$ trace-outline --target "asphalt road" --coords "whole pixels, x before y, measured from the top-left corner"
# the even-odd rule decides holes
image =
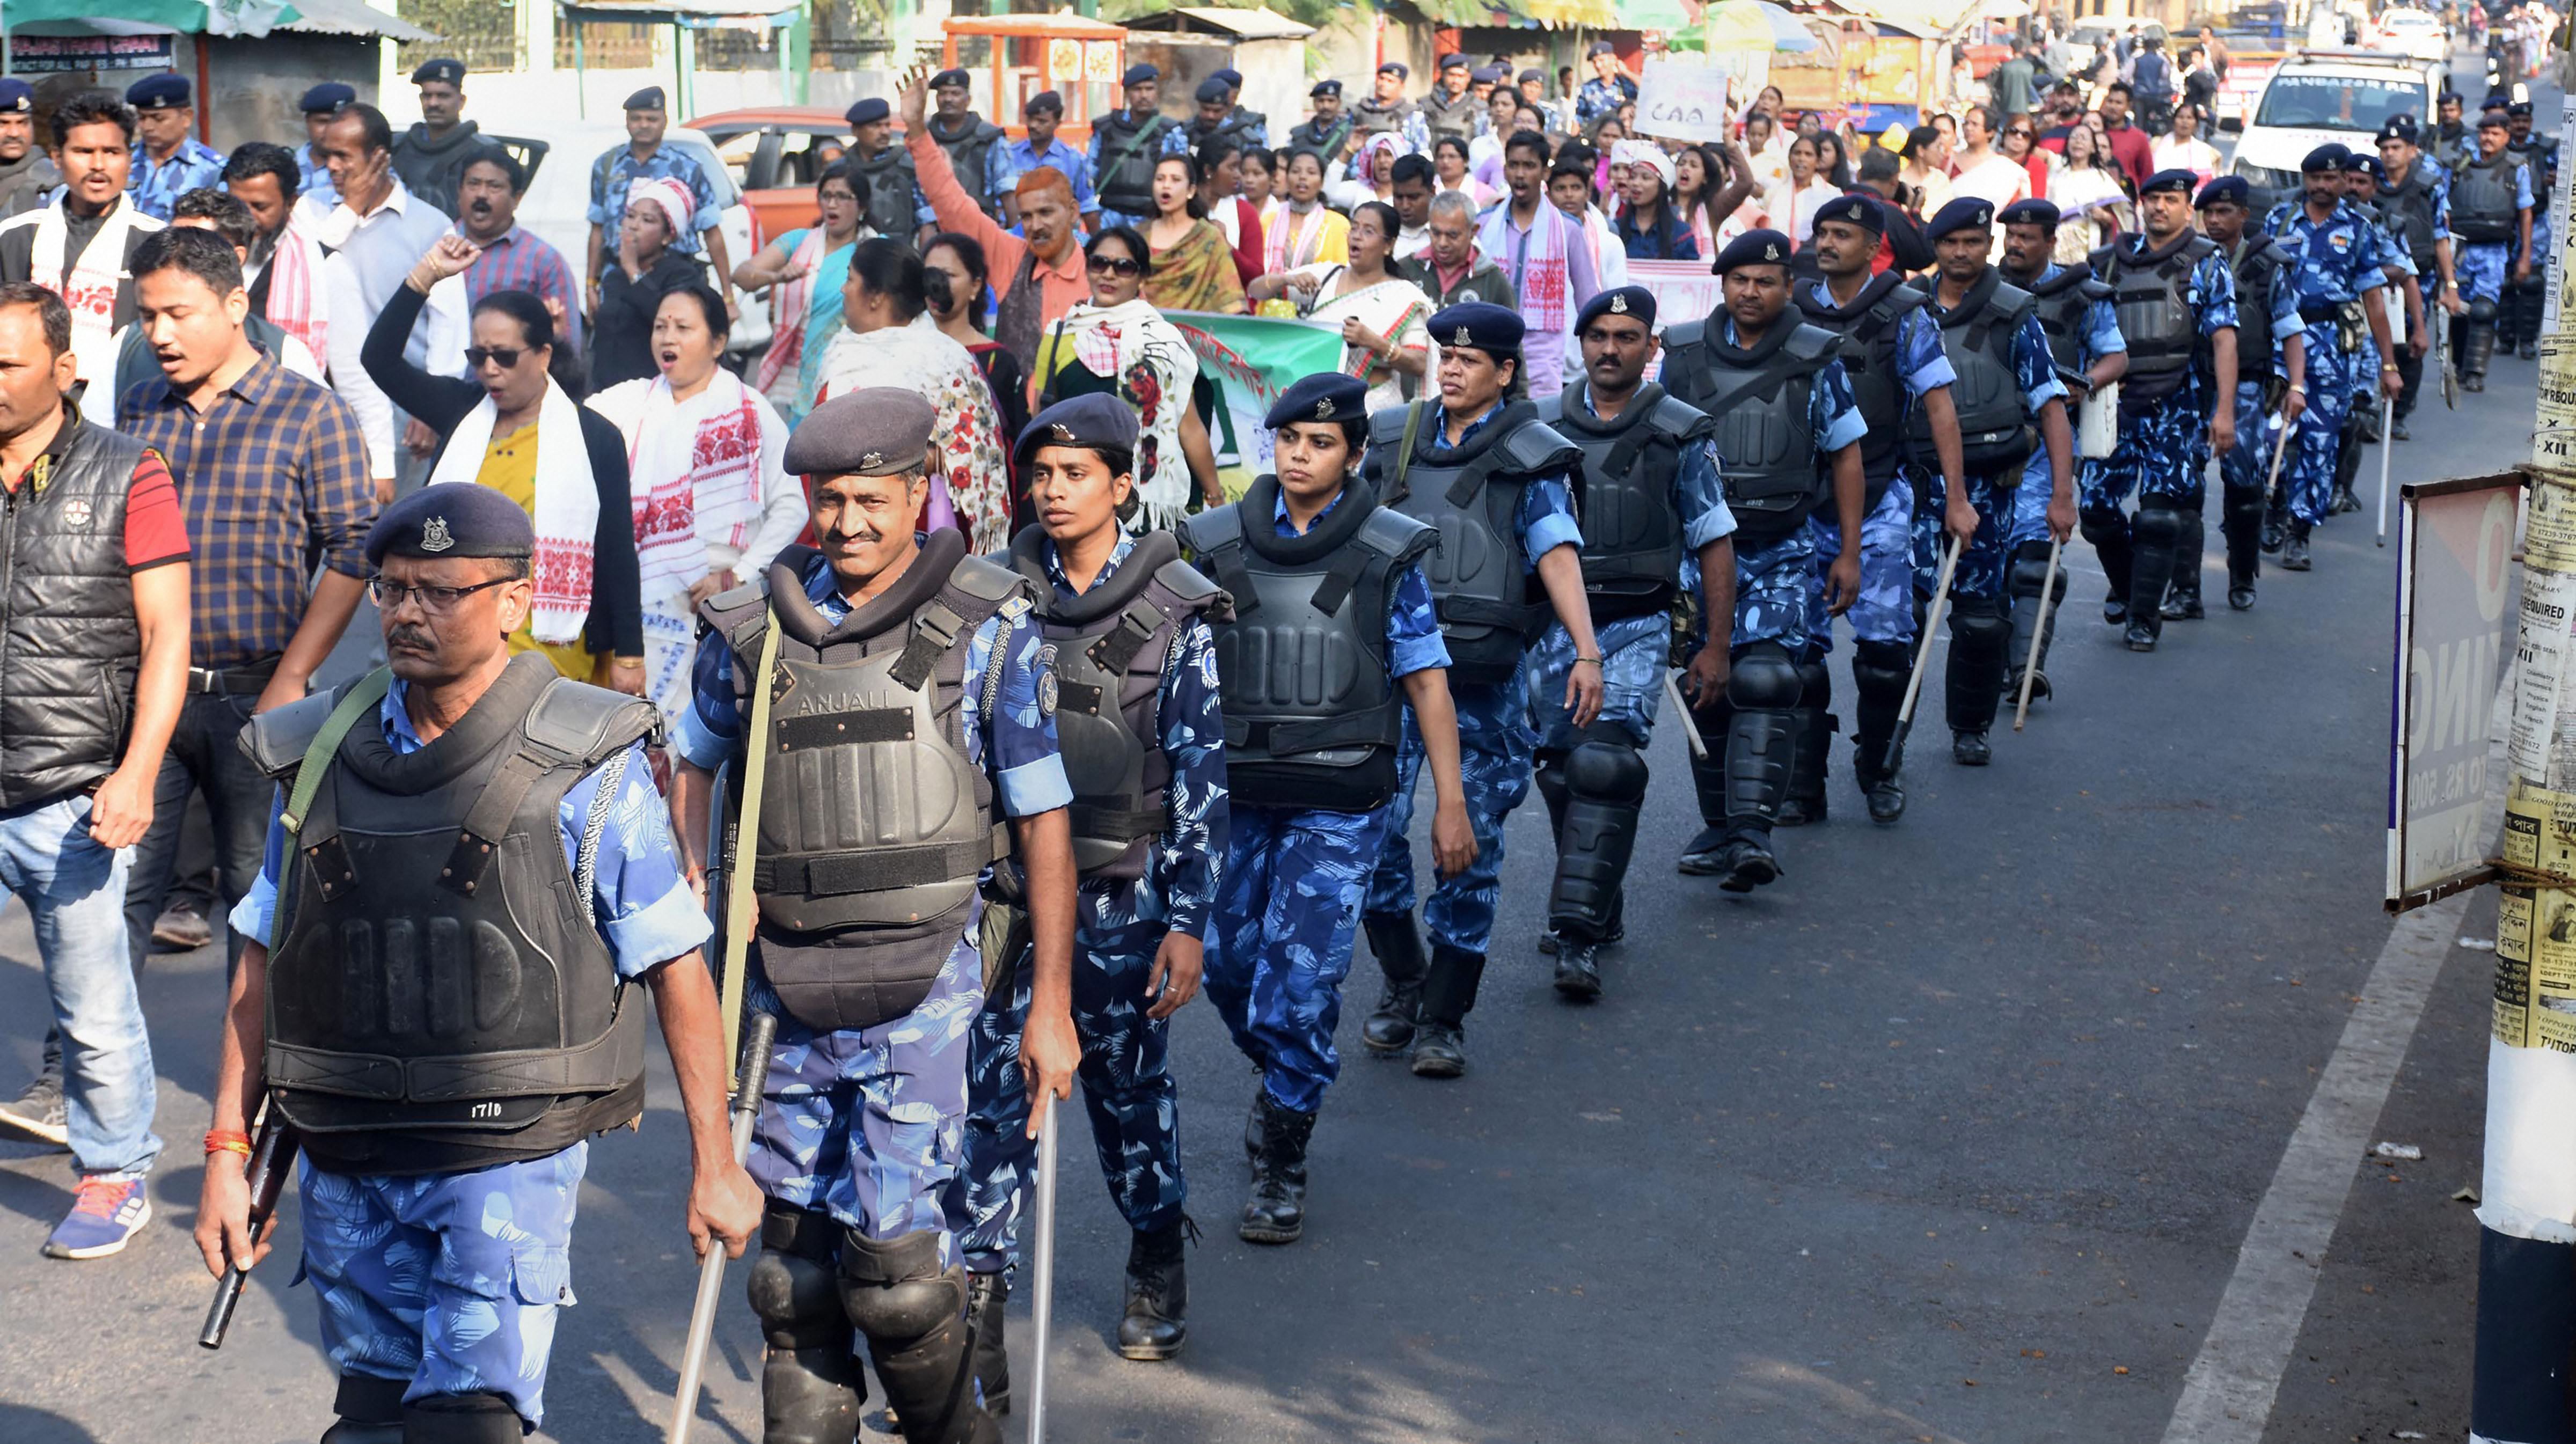
[[[1176,1022],[1187,1162],[1205,1242],[1192,1252],[1192,1342],[1177,1362],[1134,1366],[1111,1352],[1125,1239],[1083,1148],[1066,1149],[1051,1435],[1061,1441],[1964,1441],[2161,1440],[2255,1214],[2391,929],[2379,906],[2395,553],[2373,549],[2367,513],[2323,528],[2312,575],[2267,574],[2257,610],[2168,626],[2160,652],[2132,656],[2095,617],[2100,583],[2083,558],[2052,665],[2058,691],[1983,772],[1954,768],[1931,721],[1908,769],[1913,807],[1896,828],[1869,825],[1838,748],[1831,822],[1783,836],[1784,881],[1742,901],[1669,868],[1695,821],[1679,735],[1660,734],[1625,946],[1608,955],[1609,995],[1590,1009],[1559,1004],[1535,951],[1549,850],[1535,802],[1514,820],[1500,937],[1463,1082],[1432,1084],[1350,1048],[1316,1134],[1309,1232],[1298,1246],[1257,1250],[1232,1236],[1245,1179],[1235,1136],[1253,1079],[1203,1003]],[[223,969],[216,950],[154,960],[144,990],[163,1073],[155,1226],[116,1260],[60,1265],[35,1250],[70,1198],[61,1157],[0,1144],[0,1438],[16,1444],[311,1440],[328,1424],[331,1377],[288,1256],[262,1266],[222,1354],[192,1343],[209,1285],[189,1243]],[[2452,1192],[2477,1180],[2489,954],[2446,944],[2443,962],[2375,1136],[2421,1144],[2423,1164],[2356,1170],[2263,1438],[2289,1442],[2465,1433],[2475,1226]],[[596,1144],[541,1437],[589,1442],[660,1439],[694,1276],[679,1222],[683,1138],[662,1076],[642,1132]],[[2398,481],[2501,470],[2528,449],[2533,364],[2501,360],[2486,395],[2422,414],[2394,457]],[[699,1437],[756,1439],[758,1344],[735,1267]],[[0,1090],[32,1068],[43,996],[20,910],[0,920]],[[1031,1371],[1024,1301],[1013,1306],[1020,1379]],[[2464,933],[2492,937],[2492,907],[2474,905]],[[2209,599],[2224,591],[2213,526]]]

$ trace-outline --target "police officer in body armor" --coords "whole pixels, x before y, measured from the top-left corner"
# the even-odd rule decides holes
[[[2528,101],[2514,101],[2508,109],[2508,153],[2523,162],[2535,196],[2529,239],[2515,252],[2516,263],[2506,285],[2500,318],[2500,342],[2525,359],[2536,359],[2539,330],[2544,319],[2547,265],[2551,231],[2551,178],[2557,165],[2557,144],[2533,132],[2533,105]]]
[[[2427,295],[2426,319],[2433,324],[2449,324],[2448,317],[2464,310],[2455,275],[2448,176],[2443,166],[2418,148],[2419,132],[2413,116],[2399,113],[2383,125],[2376,140],[2380,163],[2376,202],[2384,228],[2408,256]],[[2398,357],[2404,388],[2393,409],[2395,439],[2409,440],[2407,422],[2421,395],[2426,348],[2410,344]],[[2439,319],[2429,313],[2436,304],[2447,314]],[[2248,359],[2240,345],[2240,363]],[[2419,332],[2429,343],[2431,332]]]
[[[2238,291],[2238,416],[2255,418],[2254,424],[2238,426],[2236,445],[2221,452],[2222,524],[2229,576],[2228,601],[2232,610],[2249,610],[2255,601],[2271,446],[2289,444],[2306,403],[2305,338],[2291,258],[2275,240],[2249,233],[2251,185],[2241,177],[2225,176],[2204,185],[2197,200],[2204,231],[2230,265]],[[2284,418],[2281,437],[2271,438],[2266,417],[2276,411]]]
[[[1780,231],[1751,230],[1728,245],[1714,264],[1724,286],[1723,314],[1667,328],[1663,384],[1713,417],[1727,503],[1735,515],[1735,575],[1702,578],[1711,615],[1730,600],[1729,669],[1721,692],[1708,664],[1693,663],[1700,696],[1693,715],[1712,755],[1693,766],[1705,829],[1687,847],[1678,865],[1684,873],[1721,876],[1724,891],[1747,892],[1780,876],[1769,838],[1787,791],[1799,740],[1800,663],[1813,655],[1810,614],[1817,550],[1808,517],[1830,499],[1841,537],[1862,536],[1864,484],[1860,443],[1866,429],[1838,354],[1843,342],[1833,333],[1801,322],[1790,302],[1790,243]],[[1852,548],[1837,558],[1824,579],[1831,615],[1849,610],[1861,590],[1862,553]]]
[[[2128,370],[2128,354],[2111,299],[2113,288],[2096,278],[2090,261],[2060,267],[2051,261],[2061,214],[2053,202],[2026,198],[2001,211],[2005,236],[2002,272],[2008,282],[2029,291],[2058,377],[2075,403],[2120,380]],[[2032,666],[2034,634],[2037,641],[2037,667],[2029,682],[2034,700],[2053,695],[2045,664],[2069,581],[2062,565],[2050,582],[2048,505],[2054,473],[2046,448],[2039,448],[2024,462],[2008,541],[2008,606],[2013,620],[2004,691],[2017,697],[2025,669]],[[2079,484],[2087,484],[2108,457],[2077,457]],[[2050,594],[2044,628],[2040,614],[2043,588]]]
[[[1871,274],[1887,222],[1887,209],[1870,195],[1854,194],[1826,202],[1816,213],[1812,245],[1800,255],[1814,257],[1821,278],[1800,286],[1797,302],[1806,322],[1844,337],[1841,361],[1868,432],[1860,443],[1864,483],[1858,599],[1848,612],[1855,636],[1852,670],[1856,701],[1853,769],[1875,822],[1892,823],[1901,816],[1906,800],[1896,773],[1885,766],[1909,672],[1917,629],[1912,594],[1911,532],[1916,508],[1914,474],[1902,443],[1906,421],[1918,407],[1929,420],[1935,464],[1948,480],[1945,523],[1955,535],[1972,532],[1976,520],[1963,489],[1958,427],[1950,389],[1957,378],[1923,309],[1925,295],[1895,271]],[[1838,519],[1819,510],[1809,520],[1819,562],[1808,619],[1816,655],[1801,660],[1801,738],[1781,824],[1823,819],[1831,731],[1830,620],[1825,614],[1821,569],[1839,559],[1844,547]]]
[[[1350,138],[1362,140],[1379,132],[1394,132],[1410,141],[1421,114],[1415,103],[1406,98],[1404,92],[1410,69],[1404,62],[1391,60],[1383,63],[1376,69],[1372,94],[1352,108],[1349,113],[1352,124]]]
[[[2383,216],[2378,200],[2379,163],[2375,155],[2356,152],[2345,157],[2342,167],[2346,205],[2372,224],[2380,255],[2393,336],[2402,318],[2405,340],[2397,347],[2401,384],[2411,361],[2420,379],[2422,355],[2430,345],[2426,302],[2412,255]],[[2358,512],[2364,507],[2355,490],[2364,446],[2382,442],[2382,416],[2372,377],[2354,377],[2352,400],[2342,435],[2330,505],[2332,513]],[[2344,306],[2345,324],[2356,324],[2361,310],[2357,302]]]
[[[1437,398],[1372,415],[1364,474],[1389,507],[1437,529],[1441,546],[1424,563],[1450,658],[1449,689],[1455,705],[1465,803],[1477,847],[1471,863],[1438,883],[1422,912],[1433,945],[1411,1054],[1418,1076],[1449,1078],[1464,1073],[1463,1024],[1485,967],[1498,895],[1504,823],[1529,790],[1534,746],[1524,694],[1525,654],[1555,616],[1573,642],[1561,703],[1575,732],[1591,726],[1602,708],[1604,660],[1590,620],[1568,477],[1583,455],[1564,435],[1540,421],[1521,384],[1523,318],[1505,307],[1472,301],[1438,311],[1428,327],[1441,349]],[[1414,777],[1423,755],[1421,738],[1409,730],[1398,758],[1399,779],[1387,821],[1386,846],[1370,884],[1366,908],[1379,958],[1408,957],[1416,890],[1409,834]],[[1391,1039],[1401,1030],[1392,1018],[1379,1032]]]
[[[2508,121],[2502,111],[2484,111],[2477,124],[2475,157],[2451,171],[2449,194],[2452,228],[2460,242],[2455,261],[2459,295],[2465,303],[2465,320],[2455,323],[2453,331],[2462,390],[2481,392],[2497,337],[2507,284],[2529,274],[2528,261],[2535,192],[2529,168],[2510,151]]]
[[[2424,144],[2445,173],[2455,170],[2475,153],[2474,130],[2464,122],[2464,98],[2457,91],[2445,90],[2437,95],[2436,108],[2437,121],[2428,134]]]
[[[1712,419],[1642,378],[1656,349],[1654,293],[1626,286],[1597,294],[1576,319],[1585,367],[1573,384],[1539,404],[1539,418],[1583,450],[1576,501],[1586,522],[1580,552],[1586,595],[1603,660],[1604,694],[1600,715],[1580,730],[1560,702],[1577,653],[1568,629],[1552,624],[1530,656],[1529,708],[1538,731],[1535,778],[1558,840],[1545,949],[1557,954],[1555,986],[1566,997],[1586,1001],[1600,992],[1597,952],[1624,933],[1621,898],[1648,778],[1642,750],[1650,740],[1671,647],[1671,609],[1681,597],[1686,558],[1696,558],[1699,575],[1731,576],[1733,517],[1724,500]],[[1709,639],[1693,663],[1694,688],[1722,685],[1731,617],[1704,613],[1699,633]]]
[[[1267,116],[1263,113],[1251,111],[1239,103],[1245,77],[1238,70],[1228,67],[1214,72],[1211,78],[1226,86],[1224,98],[1226,109],[1223,131],[1248,150],[1269,147]]]
[[[873,97],[854,102],[844,117],[855,134],[849,158],[855,179],[863,183],[859,189],[866,223],[879,234],[909,243],[918,225],[932,219],[925,200],[917,190],[914,167],[906,146],[892,139],[892,110],[886,99]]]
[[[2283,489],[2287,512],[2282,567],[2289,572],[2310,570],[2308,532],[2325,517],[2343,421],[2373,355],[2378,359],[2378,386],[2393,397],[2402,387],[2380,293],[2385,286],[2383,246],[2376,220],[2367,220],[2341,200],[2338,174],[2343,146],[2331,143],[2312,150],[2302,163],[2303,197],[2272,229],[2274,238],[2293,261],[2289,282],[2297,288],[2303,322],[2306,404],[2299,417],[2295,453],[2282,463]],[[2364,311],[2349,340],[2343,336],[2345,307],[2357,300]],[[2267,514],[2262,542],[2270,551],[2274,524]],[[2459,215],[2460,190],[2454,189],[2454,215]],[[2463,385],[2471,352],[2463,351]]]
[[[533,529],[523,509],[485,486],[426,486],[383,512],[366,541],[390,667],[251,719],[243,748],[282,788],[261,875],[231,918],[250,943],[234,972],[197,1237],[210,1269],[249,1261],[246,1131],[263,1098],[297,1129],[304,1153],[302,1277],[319,1295],[321,1340],[339,1375],[334,1444],[514,1444],[538,1426],[558,1309],[572,1302],[566,1263],[589,1137],[637,1120],[644,1093],[645,985],[672,1059],[692,1148],[687,1226],[695,1245],[739,1251],[759,1222],[759,1195],[729,1152],[718,994],[698,948],[711,931],[670,844],[670,823],[642,753],[660,726],[650,703],[558,678],[540,654],[512,657],[504,642],[531,606]],[[412,1097],[405,1079],[443,1079],[435,1101]],[[462,930],[475,954],[466,967],[442,943]]]
[[[1161,155],[1186,151],[1182,123],[1158,113],[1159,71],[1150,64],[1131,65],[1122,78],[1126,108],[1095,118],[1089,152],[1094,189],[1100,203],[1100,221],[1093,233],[1121,224],[1143,228],[1156,213],[1152,197],[1152,176]]]
[[[1188,147],[1194,151],[1211,141],[1226,140],[1246,149],[1258,146],[1262,127],[1259,117],[1234,105],[1232,90],[1222,72],[1203,80],[1195,90],[1196,114],[1185,125]]]
[[[1007,558],[1043,600],[1040,617],[1055,660],[1057,735],[1070,785],[1074,859],[1080,878],[1071,996],[1086,1110],[1110,1194],[1132,1230],[1118,1351],[1138,1361],[1171,1358],[1187,1338],[1182,1212],[1188,1196],[1177,1141],[1177,1088],[1166,1065],[1169,1017],[1196,994],[1227,826],[1224,735],[1209,617],[1229,615],[1223,592],[1181,559],[1172,532],[1129,535],[1122,521],[1135,510],[1136,411],[1113,395],[1091,394],[1060,402],[1037,415],[1017,438],[1014,461],[1041,521],[1013,538]],[[1010,1396],[1003,1315],[1018,1249],[1020,1188],[1036,1158],[1015,1051],[1031,996],[1025,948],[1012,936],[972,1036],[963,1170],[952,1195],[968,1280],[977,1374],[987,1409],[1006,1413]]]
[[[817,548],[788,547],[751,583],[705,601],[693,699],[675,731],[683,847],[703,848],[713,775],[721,766],[761,803],[724,865],[728,885],[755,889],[745,1006],[778,1018],[749,1165],[769,1201],[748,1293],[769,1342],[762,1382],[768,1441],[844,1440],[854,1433],[865,1393],[853,1336],[863,1339],[908,1444],[993,1444],[999,1430],[973,1396],[965,1276],[945,1212],[955,1154],[907,1140],[958,1129],[968,1108],[969,1033],[982,1004],[981,891],[1015,875],[1029,929],[1030,1010],[1018,1053],[1037,1110],[1066,1095],[1080,1052],[1069,1011],[1076,868],[1043,641],[1024,578],[971,555],[953,528],[918,536],[935,412],[910,391],[870,387],[827,400],[790,437],[783,464],[810,479]],[[1015,857],[1014,875],[987,869]]]
[[[2071,438],[2061,381],[2029,293],[2008,284],[1987,262],[1993,219],[1992,204],[1964,196],[1945,205],[1926,228],[1937,257],[1928,310],[1959,380],[1953,386],[1967,490],[1979,524],[1962,547],[1952,580],[1945,708],[1953,736],[1953,759],[1961,765],[1986,766],[1991,756],[1986,736],[2000,702],[2012,624],[2006,613],[2007,540],[2034,428],[2048,455],[2051,481],[2045,514],[2050,535],[2062,541],[2075,530]],[[1933,519],[1947,495],[1918,499],[1914,552],[1918,595],[1928,598],[1938,576],[1940,538]],[[1919,415],[1908,431],[1919,462],[1928,452],[1928,435]]]
[[[1410,741],[1429,762],[1437,802],[1431,835],[1439,875],[1457,875],[1477,853],[1460,773],[1459,731],[1446,680],[1450,660],[1419,563],[1439,542],[1435,529],[1384,507],[1358,468],[1367,419],[1364,382],[1328,372],[1292,384],[1264,418],[1275,434],[1276,475],[1259,478],[1241,501],[1206,510],[1182,524],[1185,544],[1234,599],[1234,618],[1216,623],[1216,660],[1225,708],[1229,833],[1206,957],[1205,987],[1239,1049],[1263,1071],[1244,1141],[1256,1178],[1238,1233],[1251,1243],[1284,1244],[1301,1236],[1308,1142],[1326,1089],[1339,1072],[1333,1034],[1367,885],[1388,836],[1390,802],[1400,786],[1399,749]],[[1423,1000],[1428,965],[1409,917],[1368,920],[1388,992],[1362,1031],[1372,1052],[1401,1052],[1415,1036],[1417,1003],[1442,1016],[1465,1010],[1446,993]]]
[[[929,86],[936,109],[925,119],[925,130],[946,155],[957,178],[988,216],[1003,224],[1012,224],[1015,218],[1004,214],[1010,181],[1006,131],[972,111],[970,77],[964,69],[949,69],[932,76]]]
[[[1286,143],[1288,150],[1306,149],[1314,151],[1328,166],[1340,157],[1353,131],[1355,121],[1343,111],[1342,84],[1339,80],[1327,79],[1316,82],[1309,93],[1314,108],[1309,117],[1290,129]]]
[[[2190,551],[2196,562],[2209,452],[2231,450],[2235,437],[2237,311],[2232,273],[2215,244],[2192,229],[2195,173],[2171,168],[2154,174],[2140,190],[2141,230],[2096,253],[2096,270],[2108,287],[2129,360],[2120,397],[2117,442],[2102,466],[2088,473],[2080,507],[2083,535],[2098,551],[2110,589],[2102,607],[2106,623],[2126,623],[2125,644],[2134,652],[2155,650],[2186,529],[2196,534]],[[2184,617],[2201,615],[2195,578]],[[2139,497],[2134,522],[2122,510],[2133,488]]]
[[[1439,59],[1433,88],[1418,105],[1432,144],[1444,137],[1471,138],[1483,107],[1469,93],[1471,69],[1464,55],[1450,54]]]

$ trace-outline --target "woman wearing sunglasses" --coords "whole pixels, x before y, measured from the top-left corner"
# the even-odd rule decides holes
[[[575,404],[565,384],[572,363],[554,344],[556,319],[545,302],[524,289],[492,292],[474,305],[470,319],[469,380],[435,376],[411,364],[403,354],[431,287],[471,266],[481,248],[455,234],[443,237],[394,291],[369,332],[360,355],[364,370],[394,405],[439,433],[441,446],[432,463],[431,482],[479,482],[500,491],[531,514],[536,537],[535,593],[530,613],[509,640],[513,652],[542,649],[561,674],[640,696],[646,692],[640,594],[625,445],[610,421]]]
[[[1039,352],[1037,369],[1041,409],[1071,396],[1104,392],[1116,394],[1138,414],[1140,432],[1133,460],[1139,506],[1130,524],[1136,531],[1174,525],[1185,514],[1194,493],[1209,505],[1222,504],[1212,445],[1191,398],[1200,374],[1193,350],[1178,330],[1142,293],[1155,268],[1145,238],[1131,227],[1117,225],[1094,235],[1086,249],[1091,300],[1075,304],[1048,332]]]

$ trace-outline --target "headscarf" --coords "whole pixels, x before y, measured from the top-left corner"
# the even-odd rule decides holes
[[[694,208],[691,195],[687,187],[677,179],[668,177],[639,177],[630,183],[626,201],[630,208],[639,201],[651,201],[662,210],[675,238],[688,235]]]

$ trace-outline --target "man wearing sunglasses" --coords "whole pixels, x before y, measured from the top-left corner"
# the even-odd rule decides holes
[[[261,875],[231,920],[251,941],[231,982],[196,1238],[209,1272],[252,1266],[268,1247],[248,1227],[250,1128],[264,1099],[304,1151],[301,1276],[318,1294],[320,1341],[339,1375],[330,1439],[348,1444],[514,1444],[538,1427],[558,1313],[572,1302],[569,1237],[591,1136],[636,1122],[643,1102],[646,990],[670,1056],[691,1151],[684,1223],[695,1248],[739,1255],[759,1221],[758,1194],[730,1149],[717,992],[700,950],[711,927],[680,866],[641,745],[660,729],[650,703],[560,678],[540,652],[512,656],[506,641],[532,606],[533,526],[525,511],[493,488],[455,482],[426,486],[383,512],[365,542],[389,665],[354,683],[259,715],[244,748],[281,789]]]

